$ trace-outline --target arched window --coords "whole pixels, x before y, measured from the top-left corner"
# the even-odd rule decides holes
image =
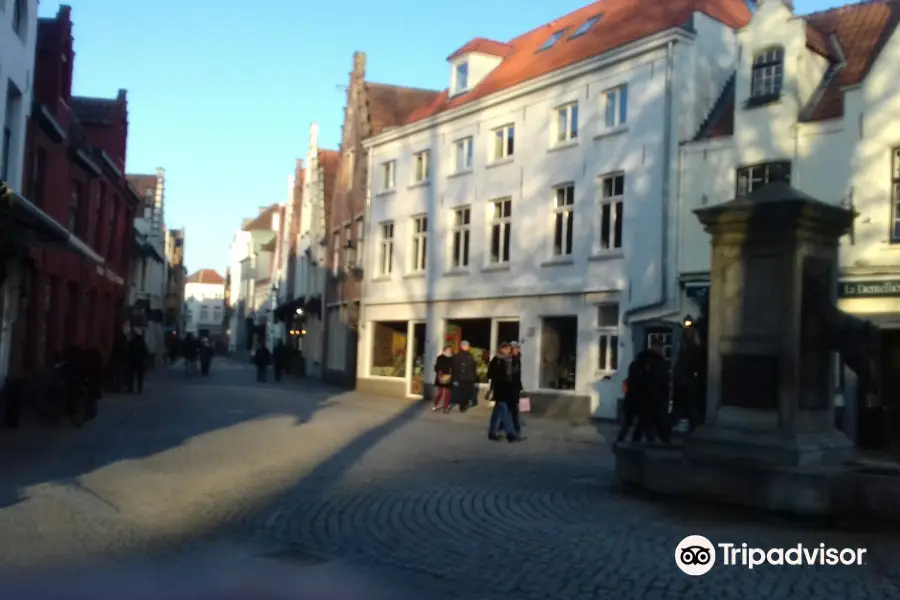
[[[751,97],[756,98],[774,97],[781,94],[783,79],[784,49],[778,45],[758,52],[754,54],[752,69],[751,90]]]
[[[27,13],[26,0],[14,0],[12,20],[12,27],[15,33],[24,41],[27,31]]]

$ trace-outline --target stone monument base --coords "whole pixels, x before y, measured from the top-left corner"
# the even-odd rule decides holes
[[[616,473],[620,482],[634,485],[648,491],[679,497],[719,502],[795,514],[858,518],[863,517],[900,521],[900,467],[877,467],[862,461],[837,465],[806,467],[787,467],[758,462],[735,460],[709,460],[687,457],[681,447],[642,443],[630,444],[623,443],[616,449]]]

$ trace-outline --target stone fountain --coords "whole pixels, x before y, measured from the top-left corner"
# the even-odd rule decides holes
[[[836,309],[839,238],[850,230],[854,212],[812,198],[783,183],[771,183],[749,195],[695,211],[712,240],[708,339],[707,422],[684,440],[683,447],[648,444],[623,444],[617,448],[617,474],[620,480],[656,492],[806,514],[829,514],[864,511],[900,519],[900,477],[861,468],[852,441],[834,426],[834,352],[856,356],[867,344],[849,342],[863,339],[862,333],[849,333],[847,316]]]

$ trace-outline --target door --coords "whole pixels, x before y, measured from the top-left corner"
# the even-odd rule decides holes
[[[427,349],[426,344],[426,323],[412,323],[412,334],[408,350],[411,354],[412,362],[412,371],[408,390],[410,395],[419,396],[424,396],[425,392],[425,375],[427,370],[425,362],[426,353]]]

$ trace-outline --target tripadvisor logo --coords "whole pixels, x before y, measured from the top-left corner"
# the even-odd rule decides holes
[[[799,544],[791,547],[766,549],[749,546],[748,544],[720,543],[715,545],[704,536],[692,535],[683,539],[677,546],[675,552],[675,562],[679,569],[686,574],[693,576],[699,576],[707,573],[716,565],[718,555],[723,566],[737,566],[751,569],[763,565],[813,566],[864,565],[865,548],[831,548],[822,543],[817,546],[806,546]]]

